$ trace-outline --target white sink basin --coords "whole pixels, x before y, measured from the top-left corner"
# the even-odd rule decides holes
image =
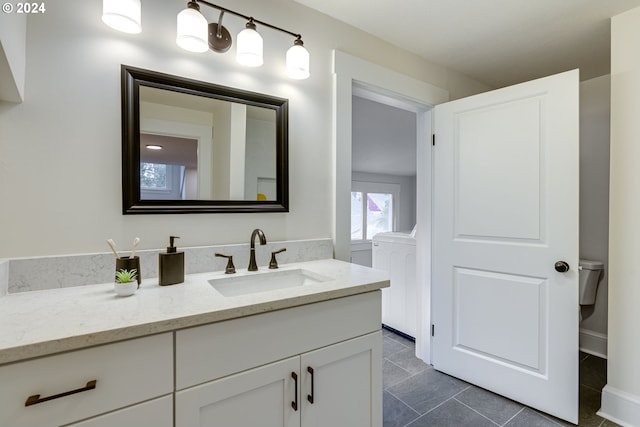
[[[208,281],[212,286],[215,289],[225,297],[244,295],[288,288],[304,286],[330,281],[334,279],[303,269],[293,269],[289,270],[273,270],[253,273],[249,272],[242,275],[231,275],[219,278],[211,279]]]

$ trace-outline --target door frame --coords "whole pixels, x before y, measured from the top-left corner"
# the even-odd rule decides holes
[[[350,195],[352,168],[352,99],[354,87],[373,93],[388,100],[395,100],[404,105],[412,105],[417,115],[417,142],[416,215],[418,226],[416,246],[416,255],[418,260],[427,260],[427,262],[417,262],[418,300],[418,320],[416,342],[416,355],[427,363],[431,362],[430,328],[431,320],[431,289],[430,285],[431,269],[431,211],[432,185],[433,181],[431,163],[432,110],[434,106],[449,100],[449,91],[350,55],[338,50],[333,50],[334,91],[333,106],[335,114],[333,141],[334,187],[333,234],[335,258],[349,262],[351,248],[350,235]]]

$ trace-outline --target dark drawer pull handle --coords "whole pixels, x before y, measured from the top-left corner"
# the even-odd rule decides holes
[[[311,394],[308,394],[307,398],[310,403],[313,404],[314,402],[314,371],[312,367],[307,367],[307,370],[310,375],[311,373]]]
[[[85,387],[80,388],[62,393],[48,397],[40,398],[40,394],[29,396],[25,403],[25,406],[29,406],[48,401],[87,391],[95,389],[96,387],[97,380],[93,380],[88,382],[87,382]]]
[[[296,411],[298,410],[298,377],[296,373],[295,372],[291,372],[291,376],[294,380],[295,384],[295,401],[291,401],[291,405],[295,412]]]

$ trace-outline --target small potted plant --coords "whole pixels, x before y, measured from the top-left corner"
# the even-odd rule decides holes
[[[132,295],[136,291],[138,287],[137,278],[137,269],[121,269],[115,272],[115,281],[114,288],[116,292],[119,296],[127,296]]]

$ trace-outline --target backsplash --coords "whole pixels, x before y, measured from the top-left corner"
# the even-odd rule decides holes
[[[0,296],[13,293],[105,283],[114,281],[115,257],[110,251],[103,253],[0,260]],[[259,268],[267,268],[272,251],[282,248],[286,248],[285,252],[278,254],[277,259],[280,264],[333,258],[333,244],[331,239],[308,240],[273,242],[266,245],[256,245],[256,258]],[[185,253],[185,274],[191,274],[223,270],[228,260],[214,256],[215,252],[232,255],[236,269],[246,269],[249,263],[249,244],[178,248]],[[165,248],[154,250],[142,250],[135,252],[140,258],[143,286],[145,279],[158,277],[158,253],[165,252]],[[122,257],[128,254],[122,251]]]
[[[0,297],[6,295],[8,291],[9,273],[9,260],[0,260]]]

